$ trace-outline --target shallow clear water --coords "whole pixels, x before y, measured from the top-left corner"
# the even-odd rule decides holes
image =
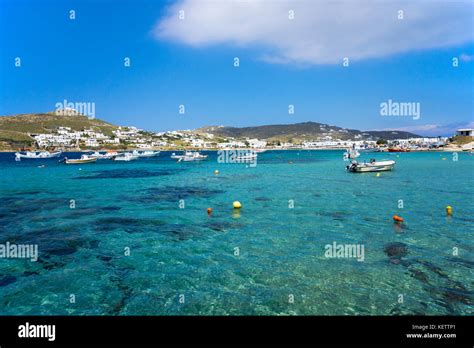
[[[107,161],[78,166],[59,164],[56,159],[15,162],[12,153],[0,153],[0,243],[39,244],[39,261],[0,259],[0,315],[46,314],[101,315],[277,315],[281,314],[314,315],[473,314],[474,156],[460,152],[458,161],[453,161],[450,153],[367,154],[361,158],[393,159],[398,162],[393,172],[358,174],[345,173],[342,151],[273,151],[260,154],[255,168],[240,164],[218,164],[215,151],[205,163],[176,163],[163,151],[158,158],[118,163]],[[325,258],[325,244],[361,244],[365,247],[364,262],[352,258]],[[403,253],[386,247],[392,242],[404,243]],[[239,200],[243,206],[239,213],[231,209],[234,200]],[[391,221],[394,214],[402,216],[406,221],[401,225]],[[453,217],[446,217],[446,205],[453,206]],[[206,212],[208,206],[214,210],[210,217]],[[70,200],[75,200],[75,209],[70,209]],[[130,256],[125,256],[124,249],[130,247]],[[75,303],[70,303],[70,295],[75,294]],[[179,208],[180,200],[184,200],[184,209]],[[398,208],[399,200],[403,200],[403,209]]]

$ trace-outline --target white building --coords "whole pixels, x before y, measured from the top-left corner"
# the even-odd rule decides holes
[[[98,139],[92,138],[88,138],[90,139],[85,139],[85,145],[88,147],[98,147],[99,145],[98,141],[96,140]]]
[[[106,139],[102,141],[105,143],[112,144],[120,144],[120,139],[118,138],[114,138],[110,139]]]
[[[65,135],[71,133],[71,128],[67,127],[58,127],[57,132],[58,134],[62,134]]]
[[[468,128],[464,128],[466,129],[458,129],[457,131],[457,135],[463,136],[467,136],[474,137],[474,129]]]
[[[265,148],[267,144],[267,142],[263,140],[255,139],[249,139],[248,142],[250,147],[253,148]]]
[[[138,128],[134,127],[127,127],[127,130],[126,130],[121,127],[119,127],[119,129],[113,132],[116,136],[120,138],[135,137],[137,136],[140,130]]]
[[[241,148],[246,147],[245,143],[240,141],[229,141],[231,142],[218,143],[217,146],[219,148]]]

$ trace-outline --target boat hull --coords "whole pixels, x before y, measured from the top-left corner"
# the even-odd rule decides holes
[[[208,156],[204,156],[200,157],[184,157],[183,156],[182,161],[187,162],[198,161],[202,161],[206,159],[207,157]]]
[[[128,161],[137,160],[138,158],[138,156],[124,156],[120,157],[116,157],[112,160],[117,161]]]
[[[351,172],[357,173],[374,172],[389,171],[393,170],[393,169],[395,165],[395,161],[384,161],[380,162],[368,163],[358,164],[354,166],[349,166],[348,169]]]
[[[135,151],[131,154],[134,156],[136,156],[140,158],[146,158],[155,157],[159,156],[160,152],[161,151],[153,151],[143,152]]]
[[[66,159],[65,162],[67,164],[80,164],[93,163],[97,161],[97,158],[89,158],[85,159]]]
[[[184,162],[202,161],[206,159],[207,159],[208,156],[206,155],[202,155],[198,152],[193,152],[187,151],[182,155],[177,155],[173,153],[171,156],[171,158],[175,159],[179,162],[183,161]]]
[[[58,157],[63,153],[59,151],[59,152],[52,153],[34,154],[35,155],[29,154],[15,153],[15,157],[18,159],[43,159],[56,158]]]
[[[114,157],[120,155],[116,152],[112,153],[109,153],[103,154],[96,152],[91,154],[85,155],[89,158],[96,158],[99,160],[109,160],[113,158]]]
[[[159,154],[149,154],[151,155],[145,154],[147,155],[138,155],[138,157],[143,158],[157,157]]]

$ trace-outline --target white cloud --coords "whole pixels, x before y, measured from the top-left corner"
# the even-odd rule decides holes
[[[438,130],[441,126],[438,124],[425,124],[427,125],[407,126],[401,127],[397,127],[396,130],[412,132],[419,132],[424,131],[422,132],[430,131],[434,131]],[[386,130],[392,130],[395,128],[389,128],[387,129],[383,129]]]
[[[303,0],[299,1],[277,0],[231,0],[217,1],[195,0],[180,0],[168,8],[165,17],[158,21],[153,30],[154,37],[197,47],[221,44],[229,44],[241,47],[250,47],[259,50],[259,58],[273,63],[326,64],[341,63],[343,57],[349,57],[351,61],[388,56],[409,51],[427,49],[457,45],[474,40],[473,27],[473,7],[471,1],[427,0],[396,1],[352,0]],[[290,9],[296,14],[293,20],[288,19]],[[185,19],[179,19],[178,12],[184,10]],[[404,11],[402,20],[397,18],[399,9]]]

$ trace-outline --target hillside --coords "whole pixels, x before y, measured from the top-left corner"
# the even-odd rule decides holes
[[[0,150],[6,150],[10,149],[15,150],[24,146],[31,146],[33,139],[29,134],[46,133],[50,133],[59,126],[65,127],[69,127],[74,130],[79,131],[83,129],[91,129],[98,130],[107,135],[111,135],[113,130],[116,130],[118,127],[98,119],[90,119],[86,116],[78,115],[65,116],[57,115],[53,112],[48,113],[26,114],[11,116],[4,116],[0,117]]]
[[[236,139],[251,138],[266,139],[270,142],[287,142],[298,143],[305,141],[328,140],[328,139],[377,140],[381,138],[388,140],[400,138],[419,137],[418,135],[401,131],[362,131],[313,122],[304,122],[306,123],[271,125],[239,128],[218,126],[200,128],[192,132],[197,134],[210,133],[221,138],[231,137]],[[80,114],[65,116],[52,112],[48,113],[28,114],[0,117],[0,150],[17,150],[23,147],[30,147],[35,143],[31,135],[42,133],[54,133],[58,127],[68,127],[75,131],[90,129],[100,132],[108,136],[112,136],[112,131],[119,127],[98,119],[91,119]]]
[[[400,138],[420,137],[420,136],[409,132],[399,131],[362,131],[351,129],[345,129],[340,127],[314,122],[303,122],[305,123],[290,124],[270,125],[238,128],[234,127],[214,126],[205,127],[197,129],[196,132],[201,133],[208,133],[223,137],[267,139],[271,141],[309,141],[330,136],[334,139],[339,139],[344,140],[348,139],[375,140],[382,138],[388,140]]]

